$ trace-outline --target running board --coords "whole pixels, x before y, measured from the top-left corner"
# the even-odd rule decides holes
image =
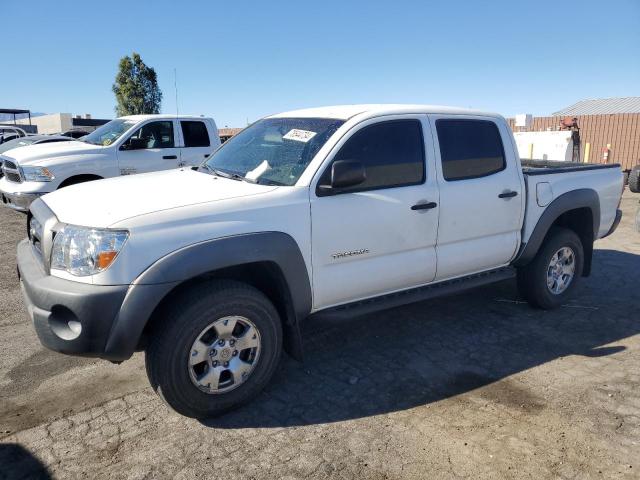
[[[511,267],[502,268],[468,276],[440,282],[398,292],[351,303],[318,311],[310,316],[314,320],[318,319],[326,321],[344,320],[378,311],[397,307],[442,296],[454,294],[466,290],[509,279],[514,278],[517,271]]]

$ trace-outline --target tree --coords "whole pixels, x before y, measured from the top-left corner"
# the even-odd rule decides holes
[[[118,116],[138,114],[152,114],[159,113],[162,99],[162,93],[157,84],[157,76],[155,70],[144,63],[138,53],[134,52],[131,57],[127,56],[120,59],[118,71],[112,89],[116,97],[117,104],[115,110]]]

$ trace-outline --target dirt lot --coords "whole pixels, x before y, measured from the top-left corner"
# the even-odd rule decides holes
[[[631,227],[640,196],[625,192],[623,223],[613,236],[597,243],[593,275],[584,282],[573,302],[554,312],[535,311],[519,300],[512,281],[454,296],[376,314],[331,329],[308,328],[305,364],[285,358],[271,386],[255,402],[219,420],[203,423],[181,417],[169,410],[148,387],[141,354],[119,366],[102,361],[63,356],[42,349],[25,314],[15,273],[15,245],[25,233],[24,216],[0,208],[0,478],[27,478],[50,475],[57,478],[223,478],[227,479],[346,478],[568,478],[640,478],[640,235]]]

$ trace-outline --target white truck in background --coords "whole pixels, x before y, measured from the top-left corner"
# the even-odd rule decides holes
[[[500,115],[463,109],[415,105],[351,105],[293,111],[261,119],[231,139],[199,166],[79,185],[51,193],[32,203],[28,216],[28,237],[18,245],[18,271],[27,308],[40,341],[51,350],[121,362],[144,349],[150,385],[179,413],[198,418],[213,417],[254,398],[274,374],[283,348],[298,359],[302,352],[300,325],[310,316],[320,319],[342,319],[516,277],[521,295],[534,307],[548,309],[564,304],[584,276],[590,275],[594,241],[612,233],[619,223],[623,176],[619,166],[520,160],[508,123]]]
[[[214,119],[194,116],[148,115],[134,115],[114,119],[83,138],[69,142],[40,144],[6,151],[1,155],[0,188],[0,202],[13,209],[26,212],[33,200],[45,194],[70,185],[106,178],[198,165],[221,144]]]

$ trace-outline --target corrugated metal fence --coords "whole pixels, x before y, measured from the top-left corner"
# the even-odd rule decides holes
[[[612,114],[608,115],[586,115],[577,117],[581,140],[581,162],[604,163],[603,156],[603,151],[610,143],[610,151],[607,163],[620,163],[623,169],[629,169],[633,166],[640,163],[640,114]],[[534,117],[532,126],[528,131],[535,131],[556,130],[563,117]],[[514,127],[514,119],[507,119],[513,131],[520,131],[520,127]],[[587,150],[589,157],[585,158]]]

